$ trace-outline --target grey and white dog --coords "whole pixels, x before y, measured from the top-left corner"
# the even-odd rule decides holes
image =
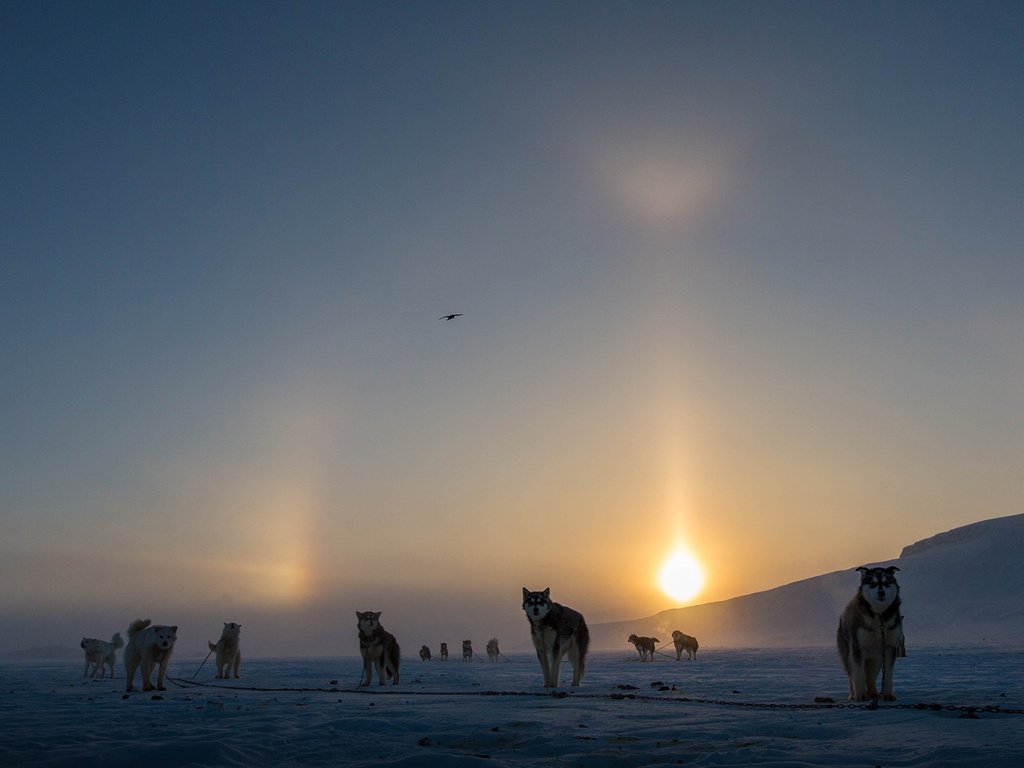
[[[364,666],[360,687],[370,686],[373,668],[376,667],[379,685],[385,685],[385,675],[392,680],[393,685],[399,684],[400,648],[395,637],[383,628],[379,621],[381,612],[356,612],[361,656]]]
[[[837,644],[841,662],[849,680],[849,699],[859,701],[876,700],[880,697],[876,682],[880,671],[882,676],[881,699],[888,701],[894,700],[893,679],[895,659],[906,655],[902,620],[900,590],[894,574],[900,569],[896,566],[882,567],[857,567],[861,575],[859,591],[848,603],[840,617],[837,633]]]
[[[583,616],[579,612],[550,600],[550,589],[546,588],[540,592],[531,591],[523,587],[523,608],[529,620],[532,640],[541,666],[545,687],[558,687],[560,665],[564,656],[568,654],[573,670],[572,686],[579,686],[585,671],[585,660],[589,644],[589,631]]]

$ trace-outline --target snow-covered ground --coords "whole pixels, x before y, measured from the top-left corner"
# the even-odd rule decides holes
[[[896,667],[896,707],[845,706],[846,683],[832,648],[752,650],[701,648],[698,661],[678,663],[661,654],[654,663],[640,663],[631,649],[593,654],[581,689],[561,688],[563,699],[542,690],[538,664],[528,654],[513,654],[499,663],[423,662],[406,650],[401,685],[355,692],[361,664],[354,658],[303,660],[246,660],[239,681],[215,681],[208,662],[193,684],[187,683],[202,659],[177,659],[170,664],[175,683],[159,695],[137,692],[126,697],[120,660],[115,681],[82,681],[80,663],[6,664],[0,667],[0,766],[268,766],[313,765],[470,766],[600,766],[681,765],[897,766],[1016,766],[1024,764],[1024,714],[980,712],[975,720],[961,706],[1024,710],[1024,654],[1011,651],[915,648]],[[943,704],[939,709],[913,709],[906,704]],[[814,703],[818,697],[831,698],[842,707]]]

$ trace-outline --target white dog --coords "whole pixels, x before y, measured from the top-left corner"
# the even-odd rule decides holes
[[[136,670],[141,666],[141,675],[144,692],[154,690],[152,682],[152,673],[154,665],[158,667],[158,674],[156,690],[165,691],[164,681],[167,665],[172,653],[176,639],[177,626],[152,625],[149,619],[137,619],[128,627],[128,640],[125,647],[124,658],[127,680],[126,690],[130,692],[134,690],[133,685]]]
[[[229,679],[232,671],[235,679],[239,678],[239,670],[241,658],[240,649],[240,624],[233,622],[225,622],[221,637],[216,644],[208,641],[209,650],[216,651],[216,679]]]
[[[110,670],[110,677],[114,678],[114,667],[116,660],[116,651],[124,645],[123,639],[119,633],[115,633],[109,642],[93,638],[83,638],[80,644],[85,654],[85,666],[83,678],[88,677],[91,665],[93,679],[101,679],[105,677],[107,666]]]
[[[85,657],[85,664],[83,674],[83,679],[90,677],[90,670],[92,671],[92,675],[95,676],[101,660],[99,644],[101,641],[95,638],[89,638],[83,637],[79,645],[83,649]]]

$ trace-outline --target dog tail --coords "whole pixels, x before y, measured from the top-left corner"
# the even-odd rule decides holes
[[[217,646],[215,643],[208,641],[208,646],[210,651],[212,651],[216,650]]]
[[[124,643],[120,633],[115,633],[111,639],[111,643],[115,648],[119,648],[123,647]]]
[[[151,619],[137,619],[130,623],[127,633],[130,639],[131,638],[140,631],[151,625]]]

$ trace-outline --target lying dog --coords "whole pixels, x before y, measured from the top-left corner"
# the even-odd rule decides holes
[[[364,665],[364,672],[359,687],[369,686],[372,678],[372,668],[376,666],[379,685],[385,685],[385,675],[392,680],[393,685],[399,684],[400,648],[394,636],[384,630],[379,620],[381,612],[357,612],[357,624],[361,653]]]
[[[431,652],[428,646],[423,645],[419,651],[419,655],[422,661],[431,661]]]
[[[164,681],[168,662],[173,652],[178,626],[152,625],[149,619],[144,620],[136,619],[128,628],[128,639],[124,653],[124,662],[126,670],[127,682],[126,690],[130,692],[134,690],[133,684],[136,670],[141,666],[141,673],[144,692],[155,689],[152,683],[152,671],[154,666],[158,666],[158,676],[156,690],[165,691]]]
[[[85,654],[85,664],[83,679],[90,676],[89,672],[91,666],[93,679],[101,679],[105,677],[107,667],[109,667],[111,679],[113,678],[116,660],[116,650],[124,646],[124,641],[119,633],[115,633],[110,642],[92,638],[82,638],[80,645]]]
[[[626,640],[635,645],[641,661],[653,661],[653,657],[656,649],[656,643],[660,642],[658,638],[639,636],[632,634]]]
[[[695,659],[699,646],[697,639],[678,630],[674,630],[672,635],[677,655],[677,662],[681,659],[682,653],[686,651],[688,661]]]
[[[217,673],[216,671],[216,679],[230,679],[232,670],[235,679],[239,678],[239,670],[241,658],[240,649],[240,624],[233,622],[225,622],[221,637],[216,643],[208,642],[209,649],[217,652],[215,657]]]
[[[861,582],[859,590],[847,605],[841,615],[837,632],[837,645],[841,661],[849,682],[849,699],[859,701],[876,700],[880,697],[875,683],[880,671],[882,675],[881,699],[894,701],[893,680],[895,658],[906,655],[901,612],[901,600],[895,574],[900,569],[895,566],[884,567],[859,567]]]

